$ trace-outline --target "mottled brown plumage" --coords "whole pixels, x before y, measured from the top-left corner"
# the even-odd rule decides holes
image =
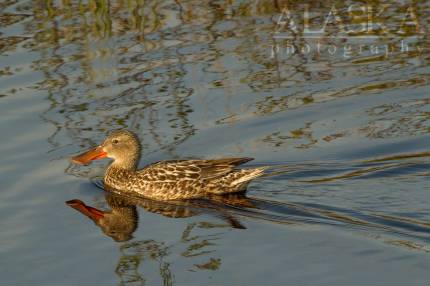
[[[229,158],[209,160],[179,160],[163,161],[152,164],[140,170],[136,170],[139,161],[141,148],[137,136],[128,130],[118,130],[111,133],[103,143],[99,146],[73,158],[75,163],[87,163],[92,160],[108,157],[114,160],[105,172],[104,183],[109,187],[124,193],[136,194],[156,200],[172,200],[205,197],[211,194],[222,194],[235,193],[244,191],[251,180],[262,175],[265,168],[237,169],[236,167],[253,159],[251,158]]]

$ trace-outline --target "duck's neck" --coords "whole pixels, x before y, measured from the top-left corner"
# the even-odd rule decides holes
[[[104,186],[106,190],[111,191],[127,191],[129,187],[129,183],[135,175],[136,168],[129,165],[119,164],[114,162],[106,169],[104,177]]]
[[[130,156],[127,156],[122,158],[118,158],[116,159],[110,164],[109,168],[121,169],[124,170],[134,172],[136,171],[140,159],[140,155],[137,153]]]
[[[118,191],[127,191],[129,188],[129,184],[133,179],[135,175],[140,158],[140,152],[136,152],[127,156],[122,156],[119,158],[115,158],[114,160],[105,171],[104,182],[106,188],[111,188]]]

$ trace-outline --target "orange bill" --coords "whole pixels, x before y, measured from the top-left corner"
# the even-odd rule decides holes
[[[100,146],[98,146],[83,153],[73,157],[71,159],[73,163],[82,164],[87,164],[92,161],[95,160],[108,157],[107,156],[107,153],[102,150],[104,149]]]
[[[85,205],[82,201],[75,199],[73,200],[66,201],[66,204],[71,207],[90,218],[94,221],[97,221],[104,217],[104,213],[101,211],[95,208]]]

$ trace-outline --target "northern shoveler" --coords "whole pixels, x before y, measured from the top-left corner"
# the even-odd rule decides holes
[[[218,195],[243,192],[251,180],[260,176],[264,173],[265,167],[245,169],[237,169],[236,167],[253,159],[251,158],[228,158],[208,160],[173,160],[156,162],[138,171],[137,167],[141,152],[141,147],[138,137],[133,133],[127,130],[115,130],[107,137],[101,145],[72,158],[72,163],[85,164],[93,160],[105,158],[110,158],[114,160],[105,171],[104,184],[108,187],[123,193],[136,194],[155,200],[172,200],[198,198],[206,197],[211,194],[218,194]]]

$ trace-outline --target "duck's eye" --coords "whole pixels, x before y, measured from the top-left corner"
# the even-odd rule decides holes
[[[113,139],[112,142],[114,144],[118,144],[119,142],[119,140],[117,139]]]

